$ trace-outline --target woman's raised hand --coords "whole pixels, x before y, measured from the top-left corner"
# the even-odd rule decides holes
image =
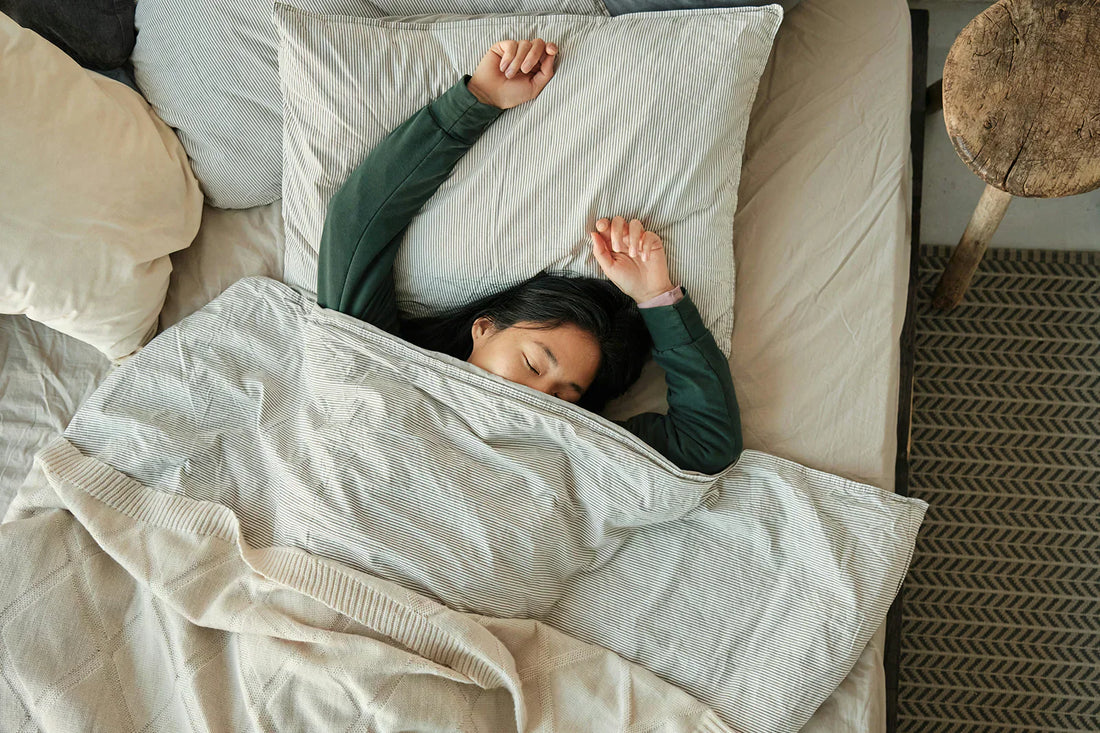
[[[558,46],[538,38],[531,40],[503,40],[493,45],[483,57],[466,86],[481,102],[494,105],[502,109],[509,109],[538,96],[553,76]]]
[[[590,232],[593,242],[593,253],[604,274],[621,290],[640,304],[673,288],[668,273],[666,256],[661,238],[651,231],[646,231],[641,221],[635,218],[628,223],[621,215],[609,220],[603,217],[595,223],[598,231]]]

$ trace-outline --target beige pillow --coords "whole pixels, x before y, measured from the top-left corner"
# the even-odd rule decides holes
[[[83,69],[59,49],[0,12],[0,288],[0,313],[22,314],[90,344],[114,360],[132,354],[154,335],[171,273],[169,253],[187,247],[197,234],[202,210],[202,194],[175,133],[159,119],[140,95],[120,83]]]

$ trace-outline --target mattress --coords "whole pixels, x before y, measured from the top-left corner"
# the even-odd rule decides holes
[[[733,241],[737,273],[731,369],[741,408],[745,445],[813,468],[892,490],[896,440],[900,334],[904,317],[909,259],[909,166],[910,31],[905,0],[805,0],[784,18],[750,117]],[[0,516],[27,472],[35,452],[66,427],[79,404],[108,373],[111,364],[87,346],[17,315],[0,317]],[[206,207],[199,236],[190,248],[174,254],[172,279],[160,325],[163,330],[204,305],[243,275],[281,276],[283,238],[279,202],[253,209],[229,212]],[[885,729],[885,690],[882,660],[884,629],[879,629],[851,673],[803,730],[818,733],[843,731],[876,733]]]

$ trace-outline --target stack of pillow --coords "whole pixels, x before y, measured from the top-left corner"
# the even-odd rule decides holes
[[[49,41],[0,13],[0,262],[0,313],[23,314],[94,346],[116,361],[134,352],[155,335],[171,272],[170,253],[189,246],[200,225],[203,198],[186,153],[174,132],[160,119],[141,95],[124,85],[84,68]]]

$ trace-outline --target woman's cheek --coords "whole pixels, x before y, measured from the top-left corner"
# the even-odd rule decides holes
[[[483,360],[484,368],[488,371],[496,375],[511,381],[516,381],[516,370],[503,355],[498,350],[484,355]]]

